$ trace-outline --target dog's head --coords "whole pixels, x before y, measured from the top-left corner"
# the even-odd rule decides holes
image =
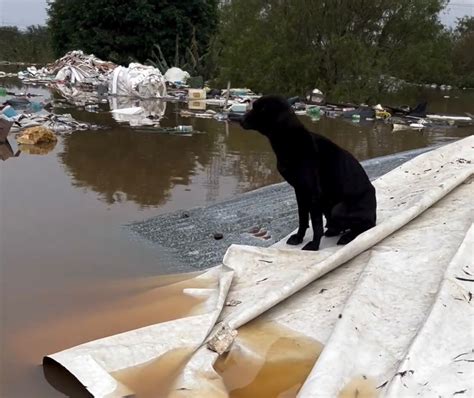
[[[244,129],[251,130],[256,130],[269,137],[279,132],[279,131],[287,129],[300,123],[288,102],[284,97],[269,95],[261,97],[254,102],[251,110],[246,113],[241,121],[241,125]]]

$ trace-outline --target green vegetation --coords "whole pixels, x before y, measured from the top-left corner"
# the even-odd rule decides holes
[[[49,32],[46,27],[38,26],[30,26],[24,32],[15,27],[0,27],[0,61],[42,63],[46,63],[54,60],[54,55],[51,48]]]
[[[70,50],[79,49],[96,55],[101,58],[123,64],[132,61],[144,62],[151,56],[156,44],[162,49],[164,57],[169,64],[179,64],[187,54],[194,38],[199,52],[204,52],[218,25],[218,0],[126,0],[56,0],[49,3],[49,23],[54,51],[58,57]]]
[[[213,84],[223,88],[230,79],[233,86],[245,86],[259,92],[300,95],[317,86],[333,99],[360,101],[374,101],[401,79],[409,82],[446,84],[474,87],[474,17],[460,19],[455,29],[449,30],[439,22],[439,15],[447,4],[447,0],[225,0],[128,0],[56,0],[49,3],[49,31],[43,27],[31,27],[25,32],[9,27],[0,29],[0,59],[15,61],[46,62],[61,56],[69,50],[78,49],[121,64],[133,61],[151,63],[163,70],[170,66],[179,66],[193,74],[214,79]]]
[[[459,20],[456,28],[454,32],[453,43],[453,77],[454,83],[460,86],[474,87],[474,17],[466,17]]]
[[[245,85],[263,92],[273,91],[295,95],[317,86],[333,98],[366,100],[384,90],[387,80],[379,80],[380,75],[391,76],[415,82],[450,83],[452,64],[451,52],[452,46],[451,35],[438,20],[438,14],[446,5],[446,0],[403,0],[395,1],[375,0],[371,1],[359,0],[316,1],[296,0],[232,0],[223,7],[220,31],[223,42],[219,79],[221,84],[230,79],[234,86]]]

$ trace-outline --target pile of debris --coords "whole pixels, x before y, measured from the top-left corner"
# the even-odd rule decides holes
[[[59,81],[74,84],[90,81],[99,82],[97,81],[107,82],[108,75],[118,66],[111,62],[104,61],[91,54],[92,55],[85,54],[81,50],[68,52],[66,55],[52,63],[38,70],[35,66],[29,67],[24,71],[18,73],[19,78],[27,82],[39,82],[43,81],[48,82]]]
[[[63,57],[41,69],[32,66],[17,75],[26,82],[46,82],[54,88],[69,102],[75,105],[83,106],[88,110],[94,111],[98,109],[98,104],[110,102],[113,116],[117,121],[127,123],[133,126],[159,126],[159,121],[163,116],[165,107],[161,104],[153,105],[148,103],[136,104],[138,100],[154,100],[184,102],[188,104],[188,109],[182,109],[180,113],[182,117],[212,118],[218,121],[238,121],[250,107],[252,102],[261,96],[246,88],[231,88],[229,83],[227,89],[222,90],[205,87],[202,77],[191,77],[189,73],[177,67],[171,67],[163,75],[158,68],[137,63],[131,63],[127,68],[78,51],[71,51]],[[288,100],[297,114],[309,116],[313,121],[318,121],[322,117],[339,117],[353,123],[380,122],[392,124],[394,130],[407,129],[443,128],[474,123],[472,115],[461,116],[441,115],[427,113],[427,103],[422,103],[413,108],[409,107],[396,107],[379,104],[375,106],[333,103],[328,102],[323,92],[315,87],[303,97],[293,97]],[[128,98],[134,101],[109,101],[114,98]]]
[[[166,96],[166,85],[165,80],[160,71],[156,68],[135,63],[131,63],[128,67],[119,66],[112,62],[104,61],[91,54],[85,54],[82,50],[68,52],[65,56],[39,70],[34,66],[29,67],[24,71],[18,73],[18,77],[26,83],[46,83],[57,89],[66,98],[74,104],[86,105],[88,103],[96,103],[101,100],[101,96],[107,94],[121,96],[129,96],[143,98],[161,98]]]
[[[69,114],[56,115],[45,110],[40,103],[29,103],[24,106],[18,106],[17,108],[13,108],[8,101],[3,104],[0,104],[0,121],[4,124],[10,124],[12,132],[17,132],[27,128],[41,126],[49,129],[57,133],[70,132],[78,130],[85,130],[98,129],[98,126],[88,123],[78,122]],[[31,105],[36,105],[39,109],[32,109],[36,107]],[[20,111],[21,107],[24,111]]]
[[[40,126],[51,130],[55,133],[67,133],[80,130],[92,130],[99,129],[99,126],[93,124],[76,121],[70,114],[55,115],[57,114],[43,112],[45,113],[33,114],[27,114],[29,113],[22,114],[14,118],[14,123],[11,129],[12,132],[17,132],[27,128]]]

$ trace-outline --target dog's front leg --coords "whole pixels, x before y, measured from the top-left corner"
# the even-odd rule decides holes
[[[290,236],[291,237],[287,240],[287,244],[292,245],[297,245],[303,242],[306,231],[309,225],[310,202],[308,199],[308,195],[301,190],[295,188],[295,192],[297,201],[299,221],[299,227],[297,233]]]
[[[323,225],[322,211],[321,204],[319,198],[313,197],[310,208],[310,212],[313,231],[314,235],[313,236],[313,240],[304,246],[302,250],[310,250],[315,251],[319,250],[320,242],[324,232]]]

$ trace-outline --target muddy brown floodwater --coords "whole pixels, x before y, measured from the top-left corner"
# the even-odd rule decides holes
[[[199,302],[180,293],[189,275],[163,276],[191,271],[161,253],[159,248],[131,236],[122,225],[175,210],[205,205],[281,180],[275,169],[275,160],[267,141],[257,133],[240,130],[239,126],[200,119],[182,119],[177,113],[181,105],[168,103],[162,126],[190,124],[201,133],[188,136],[165,135],[138,130],[114,122],[105,106],[99,113],[89,113],[73,106],[56,111],[73,114],[76,119],[96,123],[108,128],[96,131],[81,131],[61,136],[56,146],[37,153],[22,152],[19,156],[0,163],[0,235],[1,363],[0,396],[5,398],[58,397],[64,396],[47,384],[41,366],[43,356],[90,340],[181,316],[198,306]],[[329,137],[352,152],[361,160],[449,141],[472,134],[474,128],[448,128],[423,132],[403,131],[392,133],[390,127],[382,124],[355,124],[337,119],[323,119],[315,123],[303,118],[309,127]],[[443,98],[444,92],[430,91],[423,94],[430,102],[429,111],[461,114],[474,111],[474,92],[450,92],[450,99]],[[239,367],[234,356],[219,365],[234,397],[261,391],[249,376],[247,387],[235,379]],[[3,79],[0,84],[10,90],[36,92],[47,97],[51,94],[45,88],[21,86],[18,81]],[[297,346],[290,337],[276,339],[274,348],[278,353],[282,348],[293,352]],[[278,360],[255,372],[255,379],[267,381],[272,369],[279,366]],[[407,93],[405,98],[391,99],[390,104],[414,103],[421,93]],[[311,359],[301,358],[298,366],[302,375],[312,366]],[[282,388],[292,388],[298,383],[289,375]],[[10,143],[16,151],[14,139],[10,136]]]

